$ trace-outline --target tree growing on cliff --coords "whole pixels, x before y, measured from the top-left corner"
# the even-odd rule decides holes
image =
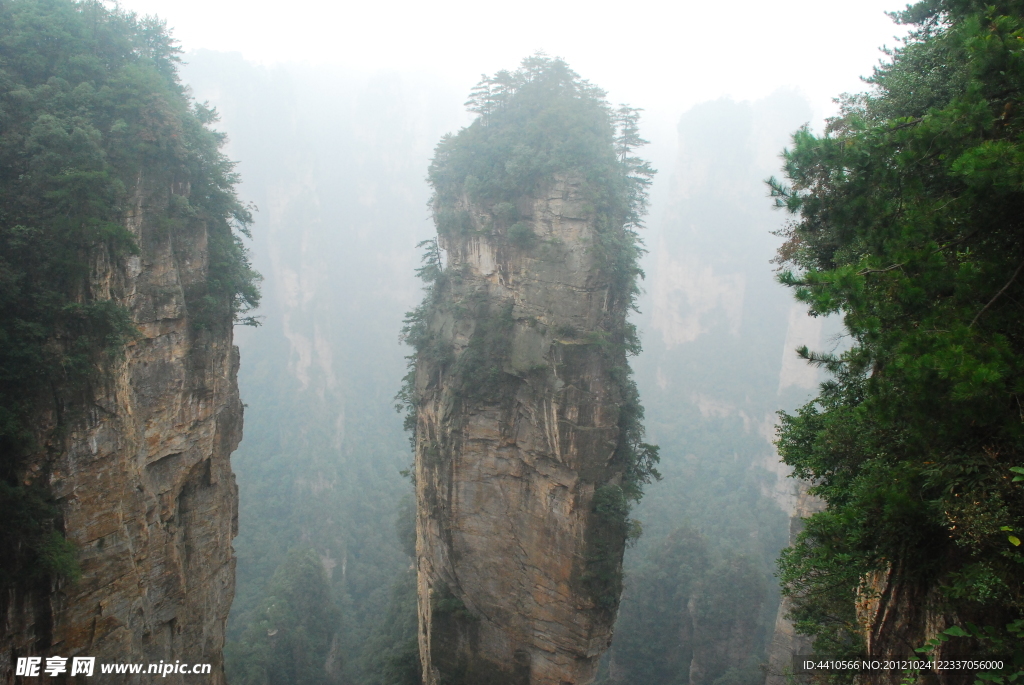
[[[528,246],[527,224],[517,221],[516,202],[558,174],[571,172],[582,176],[585,197],[598,220],[598,239],[594,245],[612,278],[609,310],[621,303],[633,310],[639,292],[638,279],[644,276],[638,264],[644,245],[638,233],[647,204],[647,189],[656,170],[631,152],[646,143],[638,134],[639,110],[623,105],[613,112],[602,90],[577,75],[563,60],[539,54],[524,59],[518,71],[500,71],[493,77],[485,76],[472,92],[466,106],[479,117],[456,136],[446,135],[436,148],[427,178],[434,190],[432,205],[439,236],[471,233],[476,230],[461,202],[463,197],[493,209],[499,221],[504,220],[510,241]],[[624,491],[629,499],[639,499],[643,485],[656,477],[657,447],[643,442],[643,412],[628,366],[623,366],[618,381],[626,398],[622,408],[624,437],[622,457],[627,463]],[[436,345],[425,325],[426,305],[441,292],[445,279],[436,241],[427,241],[423,267],[417,272],[429,285],[424,305],[408,314],[402,336],[420,352],[440,361],[448,352]],[[614,330],[610,342],[632,355],[641,351],[634,326],[625,322]],[[412,384],[416,355],[411,355],[404,387],[397,397],[399,411],[414,412],[416,399]],[[495,348],[480,353],[492,357],[501,353]],[[499,346],[505,339],[495,334],[494,343]]]
[[[1024,559],[1017,536],[1024,527],[1024,494],[1013,470],[1024,464],[1024,277],[1024,227],[1020,210],[1024,198],[1024,6],[1020,1],[924,0],[893,16],[914,29],[869,80],[874,91],[844,100],[842,110],[821,137],[801,129],[784,157],[789,185],[769,181],[776,203],[797,215],[779,252],[781,279],[816,316],[841,312],[853,345],[845,354],[829,355],[800,350],[805,359],[832,372],[816,399],[782,421],[778,442],[782,456],[828,505],[825,511],[810,518],[796,546],[782,554],[780,569],[786,593],[793,597],[798,630],[817,636],[818,649],[831,653],[860,649],[861,630],[853,604],[868,575],[885,570],[906,595],[913,609],[1001,627],[1024,614]],[[922,632],[921,617],[907,616],[911,635]]]
[[[647,161],[633,154],[633,151],[649,142],[639,135],[639,124],[640,114],[643,110],[623,104],[615,111],[613,120],[616,129],[615,144],[615,151],[621,165],[625,168],[628,181],[630,214],[629,225],[638,227],[642,225],[642,217],[646,214],[648,194],[648,189],[652,182],[655,171]]]
[[[408,315],[402,337],[415,347],[405,385],[397,398],[415,435],[418,512],[438,525],[419,528],[421,657],[425,680],[458,683],[576,680],[597,664],[593,648],[577,644],[578,634],[552,641],[519,625],[584,625],[590,644],[613,623],[622,589],[622,558],[627,542],[640,531],[628,517],[644,486],[657,476],[658,448],[644,442],[643,411],[627,358],[640,351],[635,328],[627,319],[639,291],[640,226],[651,168],[631,154],[639,140],[635,111],[627,110],[621,131],[602,91],[579,77],[561,60],[538,55],[525,59],[518,70],[480,82],[468,105],[480,115],[471,125],[440,140],[428,172],[438,241],[428,241],[420,275],[429,283],[423,304]],[[547,501],[536,511],[529,499],[548,487],[529,488],[521,503],[505,498],[505,477],[483,476],[471,500],[504,503],[513,528],[507,533],[490,514],[474,515],[462,474],[492,469],[478,444],[491,441],[492,414],[507,451],[497,471],[520,462],[542,482],[558,483]],[[463,539],[516,539],[514,530],[531,526],[557,544],[517,544],[506,561],[483,545],[463,544]],[[552,599],[543,619],[535,614],[529,589],[545,584],[541,577],[570,590]],[[509,576],[484,587],[460,573],[503,573],[495,564],[509,567]],[[500,652],[486,647],[496,639],[473,636],[505,634],[509,645]],[[519,608],[487,617],[492,600]],[[492,254],[495,268],[479,266],[475,254]],[[539,654],[557,641],[557,654],[544,663]],[[471,524],[488,532],[462,536]]]
[[[92,279],[97,264],[124,262],[140,251],[127,221],[144,189],[165,187],[164,201],[146,218],[171,231],[201,223],[207,232],[209,263],[207,275],[186,288],[185,299],[195,327],[227,326],[259,303],[258,275],[251,269],[241,236],[247,234],[251,213],[236,197],[233,164],[219,151],[225,136],[210,129],[217,113],[191,100],[177,76],[178,50],[163,24],[91,1],[15,0],[0,3],[0,509],[5,523],[0,531],[0,586],[74,572],[73,553],[58,533],[58,515],[41,487],[25,485],[24,459],[56,443],[88,405],[91,391],[136,332],[129,312]],[[37,417],[52,411],[57,425],[52,435],[39,435]]]

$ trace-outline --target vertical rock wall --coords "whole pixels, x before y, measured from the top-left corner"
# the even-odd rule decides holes
[[[186,293],[206,279],[208,254],[206,226],[198,220],[169,228],[162,214],[174,195],[189,195],[187,183],[143,191],[141,178],[128,224],[141,248],[140,254],[122,259],[97,258],[92,267],[92,298],[112,299],[128,307],[141,334],[107,373],[105,385],[92,388],[84,411],[72,416],[70,431],[48,443],[25,472],[25,480],[45,482],[59,503],[67,538],[78,548],[82,579],[33,593],[12,592],[0,600],[0,682],[13,683],[16,658],[29,655],[96,656],[97,663],[177,661],[212,664],[212,676],[169,675],[161,681],[223,683],[222,653],[225,623],[234,593],[234,557],[231,541],[237,531],[237,490],[228,458],[241,439],[242,410],[237,387],[238,351],[233,345],[230,320],[195,325],[186,306]],[[39,436],[50,435],[62,408],[57,405],[39,417]],[[129,682],[129,676],[100,675],[97,667],[97,683]]]
[[[497,223],[485,210],[465,204],[476,230],[457,236],[441,236],[447,255],[447,279],[428,312],[428,327],[442,351],[419,355],[416,376],[418,404],[416,439],[417,541],[420,649],[426,684],[581,685],[592,682],[599,658],[610,644],[625,535],[607,528],[593,508],[595,489],[621,481],[621,468],[613,459],[619,439],[620,386],[613,380],[612,356],[602,351],[605,333],[624,322],[625,306],[611,303],[608,276],[599,266],[595,249],[595,223],[572,178],[560,178],[544,192],[517,202],[519,219],[532,229],[533,237],[516,242],[488,227]]]

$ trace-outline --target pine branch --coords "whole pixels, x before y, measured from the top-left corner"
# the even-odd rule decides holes
[[[1009,280],[983,308],[974,318],[969,326],[969,328],[973,327],[974,325],[985,311],[1006,291],[1024,268],[1024,261],[1017,268]]]
[[[883,269],[866,269],[861,271],[856,274],[859,275],[865,275],[871,273],[883,273],[899,268],[903,268],[903,263],[897,263]]]

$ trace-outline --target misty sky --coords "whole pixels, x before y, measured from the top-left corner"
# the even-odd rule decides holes
[[[671,122],[696,103],[726,96],[745,101],[765,96],[780,87],[798,88],[813,105],[818,119],[832,112],[831,98],[842,92],[864,89],[857,77],[868,74],[881,56],[878,47],[895,44],[894,35],[903,32],[883,12],[904,6],[895,0],[735,0],[729,3],[641,0],[632,2],[536,0],[486,2],[465,0],[369,2],[234,0],[121,0],[121,7],[143,14],[155,14],[167,21],[186,52],[202,48],[242,53],[245,58],[263,64],[298,62],[335,65],[358,72],[396,71],[429,73],[466,92],[482,74],[516,66],[522,57],[539,50],[565,58],[577,72],[609,91],[610,100],[645,108],[649,117]]]

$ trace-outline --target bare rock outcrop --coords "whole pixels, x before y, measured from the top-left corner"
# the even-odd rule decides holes
[[[600,655],[609,647],[619,597],[626,522],[620,488],[624,467],[616,453],[621,441],[625,352],[609,352],[614,332],[624,326],[627,304],[614,298],[609,270],[600,260],[595,214],[581,197],[580,181],[561,175],[543,191],[524,197],[515,205],[519,222],[507,232],[487,208],[462,203],[474,230],[440,236],[447,258],[445,283],[437,285],[424,321],[435,343],[419,354],[415,378],[417,401],[416,428],[417,549],[420,647],[425,683],[581,685],[592,682]]]
[[[136,682],[131,676],[99,675],[99,663],[211,663],[212,676],[166,675],[166,683],[194,682],[197,676],[215,684],[224,683],[222,656],[225,623],[233,596],[235,560],[231,542],[237,531],[237,490],[228,458],[241,439],[242,408],[237,389],[238,350],[233,344],[230,320],[198,323],[186,305],[186,293],[204,283],[208,272],[207,229],[200,220],[168,228],[161,211],[177,195],[188,195],[188,184],[144,189],[141,179],[127,224],[141,250],[138,255],[117,258],[100,256],[92,262],[92,298],[113,300],[129,308],[140,334],[105,374],[101,386],[90,388],[87,407],[63,435],[51,436],[60,406],[39,415],[38,434],[48,441],[27,466],[24,480],[45,483],[58,502],[67,539],[76,546],[83,576],[77,582],[52,585],[47,592],[9,592],[0,602],[0,682],[12,683],[18,656],[97,656],[96,677],[105,683]],[[45,674],[37,682],[51,682]]]

